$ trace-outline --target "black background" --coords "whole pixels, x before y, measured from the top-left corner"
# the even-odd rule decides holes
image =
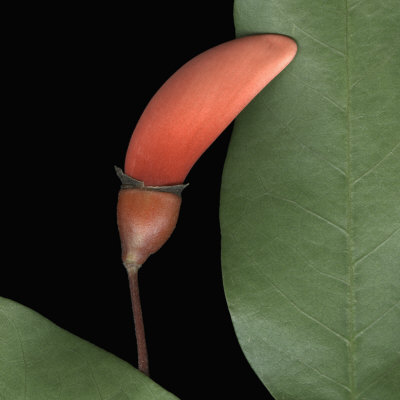
[[[115,212],[119,183],[112,166],[123,166],[126,149],[135,124],[150,98],[169,76],[193,56],[215,45],[234,38],[233,1],[204,1],[198,2],[181,2],[137,3],[127,8],[107,5],[84,8],[70,6],[29,10],[14,14],[15,22],[6,35],[7,49],[5,83],[8,87],[6,114],[11,123],[4,131],[3,154],[3,207],[6,235],[3,239],[3,258],[0,283],[0,295],[12,299],[37,311],[61,327],[136,366],[136,353],[127,276],[120,262],[120,248]],[[266,399],[271,398],[243,356],[234,333],[223,291],[220,260],[219,195],[223,165],[232,128],[232,124],[199,160],[188,175],[179,222],[173,235],[164,247],[149,259],[140,272],[140,285],[149,352],[152,379],[183,400],[216,398],[221,399]]]

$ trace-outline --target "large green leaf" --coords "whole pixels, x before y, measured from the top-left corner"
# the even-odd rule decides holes
[[[37,313],[19,304],[4,298],[0,298],[0,400],[7,400],[127,400],[131,399],[140,400],[172,400],[177,398],[164,390],[146,376],[125,362],[90,343],[79,338],[58,327]]]
[[[299,50],[294,62],[258,96],[236,121],[224,170],[221,197],[222,263],[227,300],[239,342],[252,367],[277,399],[294,400],[395,400],[400,398],[400,20],[400,4],[398,0],[235,0],[235,23],[238,36],[270,32],[286,34],[298,41]]]

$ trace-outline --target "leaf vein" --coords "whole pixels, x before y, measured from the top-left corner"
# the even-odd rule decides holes
[[[357,179],[353,181],[352,185],[354,185],[368,175],[380,165],[389,157],[392,155],[393,155],[394,151],[400,146],[400,142],[396,144],[393,149],[384,156],[380,161],[375,164],[364,173],[358,178]]]
[[[21,352],[24,365],[24,399],[28,398],[27,397],[27,364],[26,357],[24,349],[21,335],[18,328],[12,320],[4,311],[0,309],[0,311],[6,318],[11,324],[14,328],[17,334],[19,345],[20,343]]]
[[[360,263],[370,256],[370,255],[374,253],[391,239],[400,229],[400,227],[394,231],[385,239],[373,249],[371,250],[366,254],[357,259],[354,263],[354,266]]]
[[[355,335],[353,340],[355,340],[361,336],[367,331],[375,325],[383,318],[400,304],[400,301],[398,301],[392,306],[388,309],[379,317],[358,333]]]
[[[359,1],[352,5],[349,9],[349,11],[352,11],[356,8],[361,4],[365,2],[365,0],[359,0]]]
[[[319,325],[343,341],[347,344],[349,343],[349,340],[345,337],[314,317],[309,314],[296,305],[296,303],[292,300],[267,276],[267,278],[274,289],[292,305],[298,312]],[[260,268],[260,265],[257,261],[256,263]]]
[[[259,197],[268,196],[269,196],[273,198],[287,202],[299,208],[305,212],[323,221],[331,226],[335,228],[347,236],[347,231],[343,228],[337,224],[320,215],[313,211],[312,211],[296,202],[296,201],[277,196],[270,193],[265,193]]]
[[[327,379],[339,386],[343,388],[347,391],[350,392],[350,388],[347,386],[339,382],[333,378],[321,372],[321,371],[314,367],[306,363],[298,358],[293,356],[292,354],[288,354],[280,349],[281,348],[274,347],[276,351],[288,357],[289,359],[297,361],[300,364],[310,369],[315,372],[319,375],[326,379]],[[267,340],[265,337],[261,337],[261,340],[266,344],[271,347],[271,345]]]
[[[296,248],[288,244],[278,237],[275,239],[279,240],[285,244],[301,257],[306,261],[307,265],[308,266],[315,271],[323,276],[325,276],[329,278],[340,282],[348,286],[348,282],[342,279],[328,273],[323,272],[316,268],[310,260]]]
[[[282,127],[286,134],[290,135],[291,137],[312,154],[318,158],[322,160],[332,167],[333,169],[337,170],[340,174],[344,176],[346,175],[344,171],[331,162],[326,158],[319,152],[313,148],[310,147],[303,143],[293,131],[290,127],[290,123],[296,118],[289,119],[291,120],[286,123],[285,123],[280,119],[275,116],[277,120]],[[265,104],[265,107],[272,113],[273,113],[271,109],[269,108],[267,104]]]
[[[344,112],[346,111],[345,108],[338,104],[338,103],[328,96],[323,94],[317,89],[290,71],[286,70],[285,73],[292,76],[294,78],[304,85],[312,90],[317,94],[328,101],[341,111]]]
[[[391,363],[387,369],[366,387],[355,397],[355,400],[356,400],[368,390],[394,370],[394,367],[400,364],[400,359],[396,359],[393,363]]]
[[[344,171],[332,163],[328,160],[320,153],[316,150],[306,145],[299,140],[296,136],[297,135],[293,135],[293,136],[298,143],[299,143],[309,151],[314,154],[317,158],[321,159],[330,165],[333,169],[337,170],[340,174],[344,176],[346,175]]]
[[[348,364],[348,375],[349,385],[351,389],[351,400],[355,397],[356,378],[354,348],[354,333],[355,306],[356,308],[354,289],[354,276],[355,272],[353,259],[354,255],[353,224],[353,197],[351,181],[352,171],[352,126],[350,114],[351,104],[351,91],[350,62],[349,58],[350,50],[349,13],[349,5],[348,0],[344,0],[345,14],[345,57],[346,79],[346,120],[346,180],[347,192],[346,203],[346,231],[348,232],[346,245],[347,253],[347,263],[348,279],[349,283],[347,297],[347,316],[348,334],[350,341],[347,347],[349,363]]]
[[[295,28],[296,28],[302,32],[311,39],[322,46],[327,48],[331,50],[333,52],[341,56],[342,57],[346,56],[345,55],[343,52],[332,46],[320,40],[316,37],[308,32],[301,28],[296,24],[292,21],[291,22]]]
[[[355,87],[359,85],[359,83],[368,78],[368,76],[372,74],[376,74],[377,70],[378,70],[386,65],[385,64],[393,58],[393,55],[390,51],[386,57],[385,57],[381,63],[377,65],[373,63],[369,69],[364,74],[364,75],[355,81],[354,81],[350,87],[351,90],[355,88]]]
[[[96,379],[94,373],[92,366],[89,359],[87,358],[85,358],[85,360],[89,368],[90,374],[92,378],[92,382],[93,381],[100,399],[101,400],[103,400],[103,396],[102,396],[100,388]]]

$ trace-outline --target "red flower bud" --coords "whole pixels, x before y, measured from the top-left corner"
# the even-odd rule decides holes
[[[285,36],[273,34],[261,34],[232,40],[207,50],[188,62],[169,78],[153,97],[142,114],[133,133],[127,152],[125,162],[125,171],[127,175],[143,182],[142,189],[122,189],[118,200],[118,223],[122,245],[122,256],[124,263],[142,264],[148,256],[158,250],[171,234],[176,224],[181,200],[179,195],[149,190],[148,185],[175,185],[183,182],[192,166],[202,154],[248,103],[277,75],[287,66],[296,54],[297,46],[293,40]]]

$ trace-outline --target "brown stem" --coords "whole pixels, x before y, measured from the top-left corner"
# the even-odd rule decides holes
[[[138,361],[138,367],[140,371],[149,376],[149,367],[147,349],[144,326],[141,306],[139,289],[138,278],[138,272],[141,265],[133,264],[133,265],[129,263],[129,265],[125,265],[128,273],[129,282],[132,306],[134,320],[136,339],[137,343]]]

